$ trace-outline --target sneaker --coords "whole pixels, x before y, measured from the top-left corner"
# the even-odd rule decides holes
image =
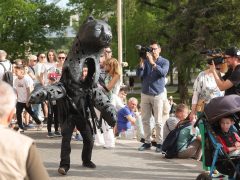
[[[37,131],[41,131],[43,127],[43,123],[41,121],[41,123],[37,125]]]
[[[48,118],[46,116],[43,121],[43,124],[47,124]]]
[[[20,128],[19,127],[18,132],[23,133],[24,133],[24,130]]]
[[[161,144],[157,144],[156,147],[156,148],[155,152],[159,153],[162,152],[162,145]]]
[[[25,125],[26,128],[31,129],[35,127],[33,124],[32,124]]]
[[[140,151],[149,150],[151,148],[151,144],[149,143],[145,143],[140,147],[137,149]]]
[[[57,137],[62,137],[61,133],[59,131],[55,131],[54,136]]]
[[[82,166],[88,168],[96,168],[96,165],[91,161],[86,163],[83,162]]]
[[[80,134],[76,134],[75,139],[77,141],[82,141],[83,139],[81,135]]]
[[[54,136],[55,135],[51,132],[48,132],[47,137],[49,138],[53,138]]]
[[[26,129],[27,130],[28,129],[24,126],[20,126],[22,127],[19,127],[19,132],[23,133]]]
[[[59,167],[58,169],[58,173],[61,175],[66,175],[67,173],[67,172],[63,167]]]
[[[141,138],[140,141],[141,143],[145,143],[145,139],[143,138]]]

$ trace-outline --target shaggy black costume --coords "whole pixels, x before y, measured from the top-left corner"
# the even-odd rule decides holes
[[[63,168],[67,172],[70,167],[70,154],[71,150],[70,143],[73,130],[74,130],[75,125],[80,132],[83,138],[83,144],[82,157],[83,165],[87,167],[93,167],[94,165],[91,161],[92,150],[93,146],[93,135],[96,131],[96,127],[101,127],[101,123],[97,118],[94,109],[94,107],[101,112],[101,116],[110,126],[114,127],[116,120],[116,109],[111,105],[109,100],[106,95],[102,92],[101,88],[97,87],[100,72],[99,69],[99,59],[104,47],[108,46],[112,38],[111,28],[107,23],[101,20],[96,20],[92,17],[89,17],[80,28],[72,47],[64,64],[62,75],[60,82],[56,84],[43,87],[39,89],[35,89],[31,95],[29,103],[39,103],[48,99],[50,104],[52,100],[57,100],[58,114],[61,125],[62,134],[61,157],[60,168]],[[81,80],[83,64],[88,66],[88,74],[85,80]]]

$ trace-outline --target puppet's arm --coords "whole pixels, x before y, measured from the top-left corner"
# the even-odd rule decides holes
[[[46,100],[57,100],[61,98],[65,97],[66,93],[66,91],[62,83],[60,82],[57,83],[52,85],[47,85],[49,86],[35,88],[32,92],[29,99],[29,103],[34,104],[39,104]]]
[[[117,113],[115,108],[110,102],[107,96],[98,88],[93,88],[93,92],[92,101],[94,103],[94,107],[100,111],[103,119],[112,127],[114,127],[116,123],[117,119]]]

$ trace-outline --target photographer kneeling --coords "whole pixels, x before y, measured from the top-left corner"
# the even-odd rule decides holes
[[[142,121],[144,129],[145,143],[137,150],[143,151],[151,148],[151,134],[150,119],[152,115],[154,116],[156,132],[156,144],[157,142],[156,152],[162,152],[163,130],[163,124],[162,120],[163,104],[164,98],[167,98],[164,91],[165,83],[165,78],[168,72],[169,66],[169,61],[166,59],[160,56],[161,48],[159,44],[154,40],[148,48],[140,48],[139,55],[140,53],[140,61],[139,66],[137,70],[137,74],[142,80],[141,106]]]

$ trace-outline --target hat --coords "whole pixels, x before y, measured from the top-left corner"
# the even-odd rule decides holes
[[[236,47],[231,47],[227,49],[226,48],[224,55],[225,53],[225,56],[237,57],[240,56],[240,50]]]
[[[173,97],[171,96],[169,96],[169,99],[173,99]]]

